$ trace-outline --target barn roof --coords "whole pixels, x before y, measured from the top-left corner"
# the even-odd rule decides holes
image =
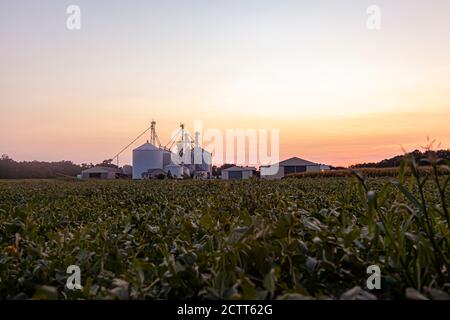
[[[313,166],[320,165],[297,157],[293,157],[289,159],[283,161],[278,164],[280,166]]]
[[[257,169],[254,167],[244,167],[238,166],[234,166],[223,170],[222,171],[230,172],[228,171],[254,171]]]

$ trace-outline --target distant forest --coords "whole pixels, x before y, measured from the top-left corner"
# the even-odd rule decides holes
[[[93,167],[95,164],[85,164],[77,165],[70,161],[49,162],[35,161],[23,161],[19,162],[15,161],[6,155],[2,155],[0,159],[0,179],[49,179],[66,176],[75,177],[83,170]],[[106,160],[102,163],[98,164],[104,166],[115,166],[111,164],[111,160]]]
[[[364,163],[351,166],[351,168],[387,168],[396,167],[400,166],[401,161],[404,156],[400,155],[392,158],[386,159],[379,162],[368,163]],[[450,150],[428,151],[422,152],[418,150],[413,151],[409,154],[413,155],[417,163],[421,160],[427,158],[431,152],[435,152],[438,158],[450,160]]]
[[[79,165],[69,161],[50,162],[34,161],[23,161],[19,162],[15,161],[6,155],[2,155],[0,159],[0,179],[49,179],[61,177],[74,177],[82,171],[95,166],[94,164],[83,164]],[[351,168],[381,168],[398,167],[404,155],[400,155],[392,158],[383,160],[379,162],[368,163],[364,163],[351,166]],[[430,151],[423,152],[416,150],[411,153],[417,161],[427,157]],[[436,152],[439,158],[450,160],[450,150],[440,150]],[[234,165],[227,164],[221,167],[213,166],[213,176],[220,175],[221,170]],[[106,166],[111,166],[116,167],[111,160],[105,160],[97,165]]]

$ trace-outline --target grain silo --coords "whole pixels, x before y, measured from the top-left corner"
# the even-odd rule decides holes
[[[169,165],[173,164],[172,157],[172,152],[163,149],[163,166],[165,167]]]
[[[164,150],[163,150],[148,142],[133,150],[133,179],[142,179],[142,174],[147,171],[151,169],[163,169],[163,164]]]
[[[191,163],[192,163],[189,167],[190,171],[194,173],[195,172],[203,172],[210,175],[212,174],[212,154],[202,148],[198,147],[193,147],[191,153]]]
[[[199,133],[196,133],[196,138],[194,142],[186,131],[183,124],[180,125],[180,131],[164,146],[161,145],[156,130],[156,122],[152,120],[150,128],[145,131],[114,157],[118,159],[119,155],[150,129],[150,141],[133,150],[133,168],[132,173],[133,179],[142,179],[144,173],[148,175],[153,170],[161,170],[167,173],[170,171],[171,175],[178,177],[187,176],[191,175],[195,177],[210,177],[212,172],[211,159],[212,155],[201,147],[199,143]],[[174,154],[171,150],[175,143],[180,151]],[[181,142],[176,140],[181,135]]]
[[[196,132],[195,135],[194,145],[191,152],[192,156],[192,165],[190,167],[191,172],[193,172],[195,176],[196,172],[201,176],[212,176],[212,154],[204,149],[200,146],[199,139],[200,133]]]

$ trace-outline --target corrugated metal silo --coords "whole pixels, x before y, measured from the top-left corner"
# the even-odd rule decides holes
[[[146,172],[150,169],[163,169],[163,157],[164,151],[159,148],[148,142],[133,150],[133,179],[142,179],[142,173]]]
[[[163,166],[165,167],[171,164],[173,164],[171,157],[171,155],[172,155],[170,151],[164,150],[163,151]]]
[[[209,172],[211,175],[212,169],[212,154],[205,150],[199,147],[194,147],[192,151],[192,163],[196,163],[195,164],[191,170],[192,171],[202,171]],[[200,159],[195,159],[197,154],[201,156],[201,164],[199,160]]]

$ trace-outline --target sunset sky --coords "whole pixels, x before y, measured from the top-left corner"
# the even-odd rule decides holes
[[[450,0],[398,0],[313,0],[201,0],[154,1],[82,0],[0,0],[0,154],[4,153],[16,160],[71,160],[77,163],[95,163],[111,157],[147,127],[152,119],[157,120],[158,132],[162,143],[168,142],[170,133],[183,121],[189,129],[197,119],[205,128],[280,129],[280,153],[282,159],[293,156],[331,165],[342,165],[381,160],[424,145],[428,136],[442,143],[442,148],[450,148]],[[81,7],[81,30],[71,31],[66,28],[66,7],[75,3]],[[367,7],[372,4],[380,6],[382,14],[381,31],[367,29]],[[131,163],[131,149],[122,157],[122,163]],[[135,146],[146,141],[143,137]]]

